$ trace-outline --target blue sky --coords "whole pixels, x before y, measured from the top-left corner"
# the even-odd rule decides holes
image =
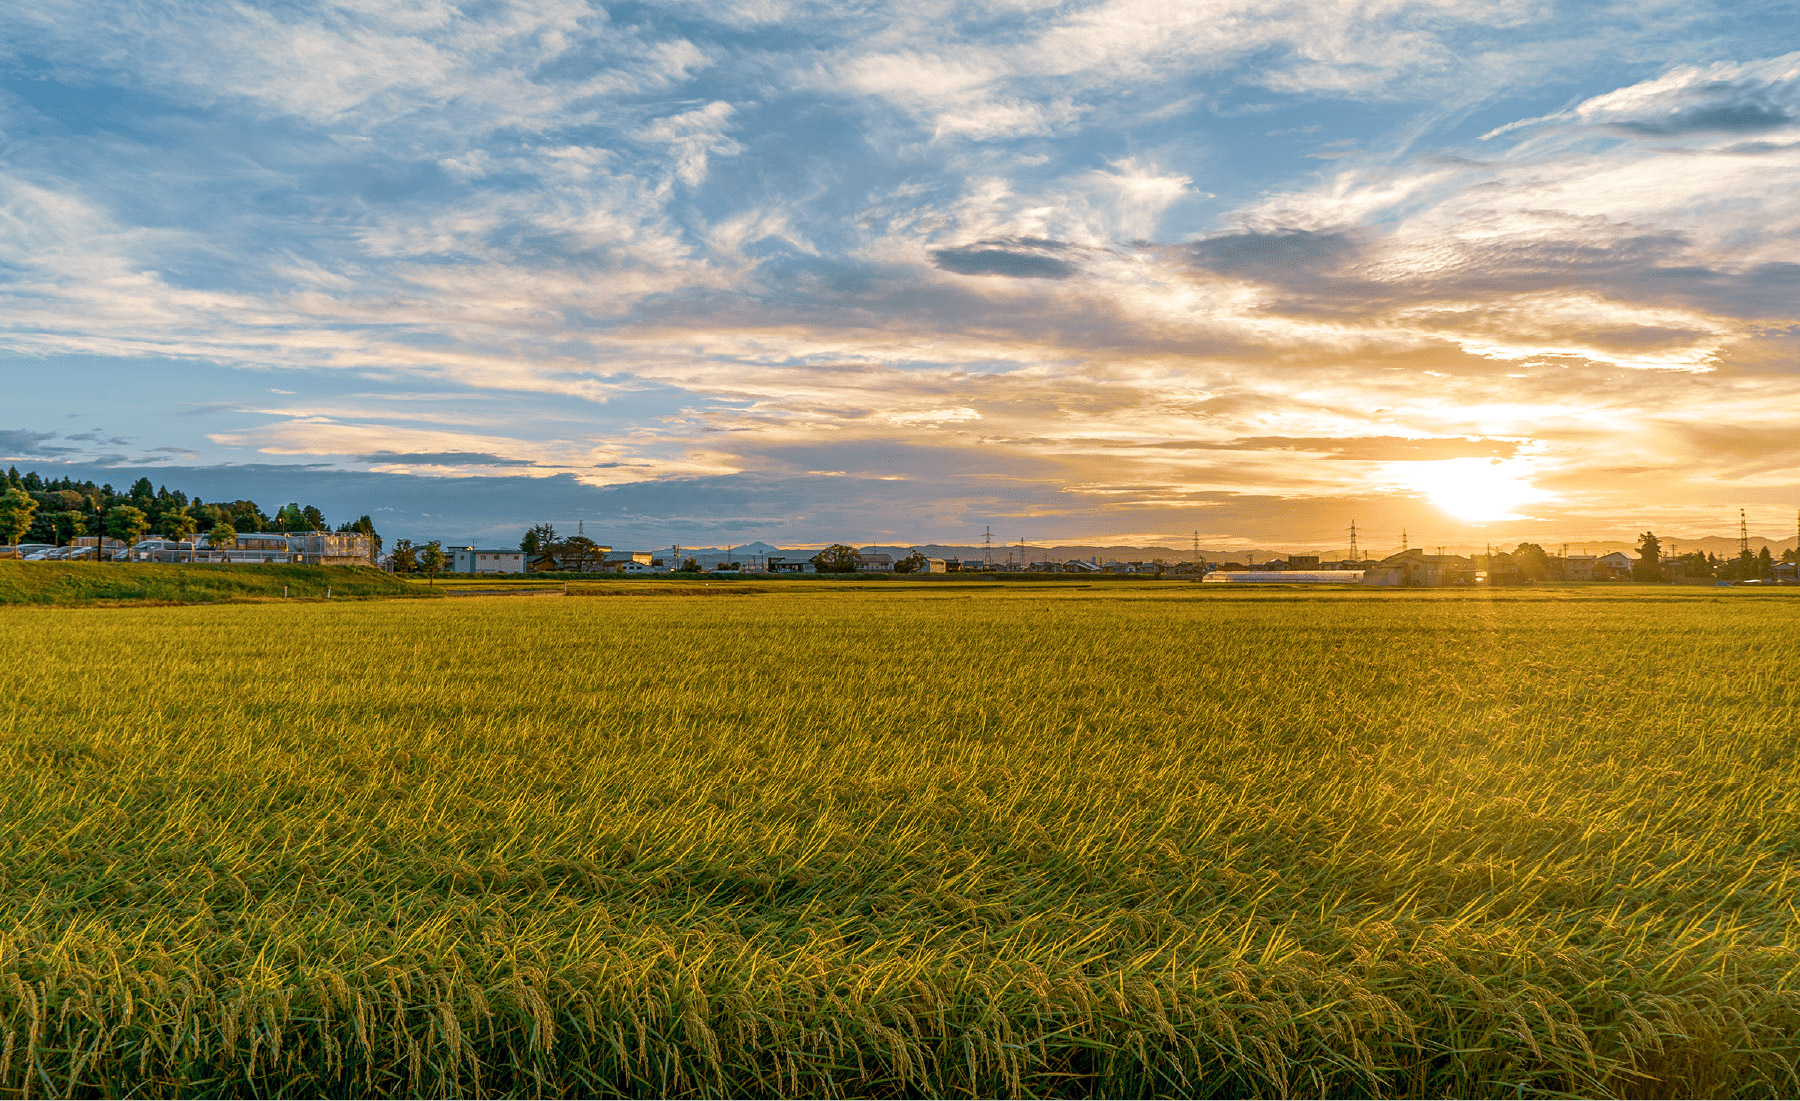
[[[491,540],[536,520],[592,521],[614,542],[974,541],[989,524],[1004,539],[1326,544],[1347,527],[1446,542],[1723,532],[1741,506],[1771,535],[1790,531],[1800,468],[1800,16],[1790,4],[1093,0],[1085,3],[490,2],[150,3],[23,0],[0,14],[0,460],[38,469],[149,471],[202,492],[315,501],[335,517],[380,509],[394,535]]]

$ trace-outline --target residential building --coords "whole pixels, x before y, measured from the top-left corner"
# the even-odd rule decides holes
[[[1362,584],[1385,587],[1436,587],[1471,584],[1475,581],[1476,564],[1473,559],[1455,555],[1432,555],[1414,547],[1392,555],[1362,573]]]
[[[891,555],[884,553],[859,552],[856,572],[892,572],[894,565],[894,561]]]
[[[1599,557],[1594,564],[1594,576],[1596,580],[1627,581],[1632,579],[1634,566],[1637,560],[1634,556],[1622,551],[1615,551]]]
[[[1593,581],[1595,577],[1595,564],[1598,557],[1590,554],[1567,555],[1562,560],[1562,571],[1563,579],[1569,581]]]

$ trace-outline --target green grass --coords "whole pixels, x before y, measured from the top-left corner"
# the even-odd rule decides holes
[[[798,586],[714,601],[652,591],[624,599],[510,599],[0,611],[0,646],[9,657],[0,753],[0,1089],[11,1094],[862,1094],[1788,1095],[1800,1093],[1795,895],[1800,894],[1800,605],[1778,594],[1597,590],[1508,593],[1244,593],[1183,586],[894,587],[842,592]]]
[[[328,588],[333,598],[418,595],[410,585],[374,568],[262,565],[118,563],[34,563],[0,560],[0,604],[188,603],[280,599],[326,598]]]

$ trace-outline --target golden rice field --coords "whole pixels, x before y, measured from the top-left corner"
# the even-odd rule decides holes
[[[1800,734],[1800,603],[1772,593],[1623,589],[1464,594],[1204,591],[1197,585],[892,586],[859,591],[655,587],[619,594],[117,608],[0,608],[5,674],[0,747],[0,1095],[1800,1095]]]

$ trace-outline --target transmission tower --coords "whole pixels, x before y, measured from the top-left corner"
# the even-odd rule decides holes
[[[992,559],[991,526],[984,531],[984,568],[988,570],[992,570]]]
[[[1747,521],[1744,510],[1740,508],[1740,558],[1747,561],[1751,556],[1747,527]]]
[[[1350,541],[1349,555],[1353,567],[1360,564],[1361,559],[1358,544],[1358,537],[1356,524],[1354,519],[1351,524],[1349,533]]]
[[[1196,567],[1200,567],[1200,553],[1198,539],[1198,533],[1196,528],[1193,533],[1193,562]]]
[[[1406,529],[1403,528],[1402,533],[1402,551],[1409,549],[1408,538]]]

